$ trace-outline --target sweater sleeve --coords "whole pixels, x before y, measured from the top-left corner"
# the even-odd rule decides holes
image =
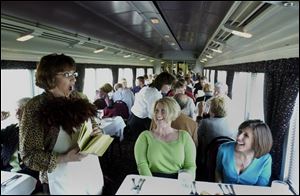
[[[263,163],[263,168],[261,174],[258,178],[256,185],[263,186],[267,186],[269,185],[269,181],[271,176],[272,164],[272,159],[270,155],[268,154],[266,155],[267,157],[264,164]]]
[[[148,176],[152,176],[152,174],[150,170],[149,165],[147,158],[147,153],[148,143],[146,135],[145,132],[146,134],[145,130],[138,138],[135,144],[134,149],[134,153],[137,166],[139,174],[142,175]]]

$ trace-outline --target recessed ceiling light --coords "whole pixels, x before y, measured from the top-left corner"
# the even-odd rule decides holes
[[[243,28],[239,27],[234,27],[227,24],[224,25],[225,28],[223,29],[235,35],[246,38],[251,38],[252,36],[252,34],[250,33],[245,32]]]
[[[145,60],[147,58],[142,58],[144,57],[140,58],[141,61]]]
[[[163,36],[166,38],[170,38],[171,37],[167,34]]]
[[[160,22],[159,19],[154,17],[155,18],[151,18],[150,21],[154,24],[158,24]]]
[[[132,55],[125,55],[122,57],[127,58],[128,58]]]
[[[94,51],[92,52],[96,53],[99,53],[104,51],[104,48],[100,48],[102,49],[97,49]]]

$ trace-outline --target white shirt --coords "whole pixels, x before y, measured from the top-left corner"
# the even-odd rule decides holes
[[[158,99],[162,98],[162,95],[160,91],[159,91],[155,88],[150,87],[146,86],[148,87],[143,87],[139,92],[135,94],[135,99],[133,107],[131,108],[131,112],[136,116],[143,119],[147,117],[151,119],[152,119],[153,108],[155,103]]]

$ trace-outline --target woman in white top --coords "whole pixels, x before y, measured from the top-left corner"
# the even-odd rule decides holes
[[[128,120],[127,124],[129,129],[128,129],[130,133],[137,137],[142,131],[147,130],[151,127],[150,126],[152,115],[152,109],[154,105],[155,101],[156,101],[161,98],[162,98],[162,93],[165,94],[170,90],[171,86],[171,85],[175,79],[175,77],[169,73],[167,72],[161,72],[150,85],[141,89],[140,92],[135,95],[135,100],[133,105],[131,109],[131,115]]]

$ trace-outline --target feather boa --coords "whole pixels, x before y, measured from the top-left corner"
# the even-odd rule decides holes
[[[39,119],[41,123],[46,127],[50,128],[51,127],[57,127],[61,126],[69,134],[74,133],[73,128],[78,127],[87,120],[92,117],[95,117],[97,113],[97,109],[95,105],[91,104],[88,100],[80,98],[70,98],[70,99],[63,97],[52,97],[47,99],[41,106]]]

